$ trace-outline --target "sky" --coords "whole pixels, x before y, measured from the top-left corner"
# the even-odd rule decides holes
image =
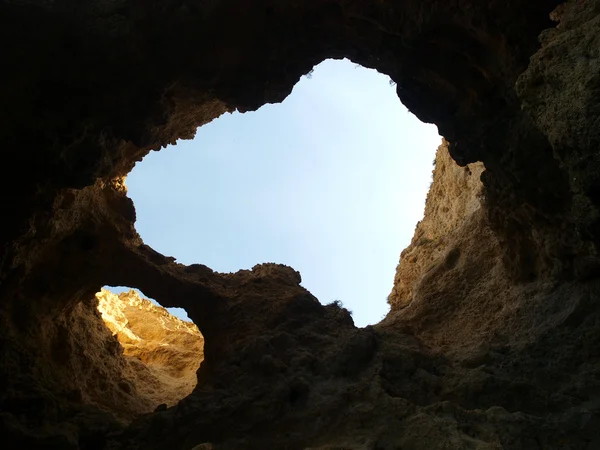
[[[351,311],[356,326],[378,323],[388,311],[387,297],[391,290],[400,253],[410,242],[417,222],[422,218],[435,152],[441,140],[434,125],[422,123],[402,105],[388,77],[345,60],[327,60],[315,67],[311,75],[302,77],[286,100],[280,104],[267,104],[255,112],[226,114],[199,129],[195,138],[150,154],[128,174],[126,184],[137,211],[136,227],[146,244],[184,264],[201,263],[221,273],[253,268],[256,263],[273,262],[289,265],[301,273],[303,285],[324,304],[339,300]]]

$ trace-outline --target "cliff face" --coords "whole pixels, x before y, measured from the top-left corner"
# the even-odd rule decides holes
[[[0,225],[0,428],[6,448],[90,450],[193,448],[202,443],[217,449],[263,448],[318,449],[598,449],[600,357],[600,281],[599,58],[599,0],[550,1],[394,0],[375,2],[338,0],[291,2],[226,0],[119,2],[90,1],[84,4],[0,2],[0,33],[5,70],[0,72],[0,136],[3,164],[11,174],[25,174],[17,186],[9,175],[0,179],[5,216]],[[456,167],[440,153],[425,217],[399,266],[390,314],[378,326],[356,329],[346,310],[322,305],[300,285],[300,275],[289,267],[268,263],[233,274],[219,274],[200,264],[184,266],[146,246],[135,231],[135,211],[121,180],[146,153],[192,135],[197,127],[231,110],[247,111],[285,98],[301,75],[323,59],[344,57],[387,74],[396,82],[398,98],[422,120],[437,124]],[[168,307],[184,307],[204,337],[204,358],[192,393],[171,408],[144,415],[150,405],[118,343],[101,319],[93,299],[103,285],[133,286]],[[138,337],[155,335],[131,315]],[[150,362],[136,368],[158,378],[149,367],[159,362],[137,349]],[[476,185],[481,161],[481,196]],[[184,372],[170,367],[169,377]]]
[[[103,289],[98,295],[58,314],[51,322],[41,321],[35,324],[35,333],[25,334],[11,323],[3,320],[3,334],[0,342],[1,354],[0,377],[3,387],[1,422],[5,438],[9,443],[30,448],[57,445],[59,449],[79,441],[95,441],[99,446],[105,441],[108,433],[119,428],[139,415],[150,412],[163,403],[171,405],[191,392],[196,383],[195,373],[202,359],[202,337],[195,326],[171,316],[168,312],[133,293],[125,293],[119,297]],[[30,433],[28,427],[51,422],[63,422],[64,417],[70,417],[71,425],[64,423],[54,428],[43,427],[35,433]],[[21,411],[27,413],[27,420],[18,421],[8,415],[6,411]],[[104,321],[98,309],[103,311]]]
[[[445,140],[437,151],[434,163],[433,180],[426,201],[424,217],[417,225],[411,243],[401,254],[394,281],[394,286],[388,300],[392,308],[401,308],[410,304],[413,298],[413,289],[422,277],[440,258],[446,258],[450,263],[459,257],[460,250],[453,245],[453,241],[464,232],[463,228],[482,206],[483,188],[480,177],[484,167],[480,162],[461,167],[453,161],[448,153],[448,144]]]
[[[139,296],[134,290],[116,295],[103,288],[96,296],[103,321],[116,337],[123,348],[123,353],[128,363],[132,368],[130,375],[134,380],[139,395],[150,402],[155,407],[163,403],[171,407],[190,393],[197,383],[196,373],[203,359],[203,337],[193,323],[183,321],[172,315],[166,310]]]
[[[123,349],[117,340],[105,326],[97,309],[97,299],[92,297],[58,313],[52,319],[29,321],[25,330],[19,321],[12,322],[3,317],[0,344],[0,381],[2,385],[0,425],[5,448],[98,448],[104,445],[109,434],[120,430],[125,424],[141,414],[152,411],[157,405],[137,390],[137,380],[146,369],[142,364],[132,364],[123,357]]]

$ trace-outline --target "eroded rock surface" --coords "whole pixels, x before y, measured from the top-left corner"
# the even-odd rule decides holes
[[[132,367],[131,376],[134,380],[139,395],[145,399],[149,400],[154,407],[164,404],[170,407],[189,394],[197,383],[196,373],[203,359],[203,338],[198,329],[193,323],[181,320],[171,314],[165,309],[140,296],[133,290],[117,295],[103,288],[96,296],[103,321],[116,337],[123,348],[124,356]]]
[[[337,0],[292,2],[230,0],[119,2],[1,2],[0,6],[3,69],[0,73],[0,137],[7,174],[0,182],[6,214],[0,226],[0,428],[6,448],[111,449],[189,449],[201,445],[218,449],[573,449],[600,449],[600,338],[599,179],[598,175],[600,56],[598,52],[600,2],[593,0],[550,1],[394,0],[375,2]],[[301,75],[323,59],[344,57],[392,76],[399,97],[420,119],[435,123],[447,142],[449,155],[462,166],[482,162],[480,207],[473,198],[477,176],[438,158],[440,172],[435,181],[425,217],[399,269],[390,314],[378,326],[356,329],[346,310],[322,305],[300,285],[300,275],[289,267],[268,263],[233,274],[219,274],[200,264],[184,266],[146,246],[134,230],[135,212],[122,178],[148,152],[193,135],[197,127],[231,110],[247,111],[285,98]],[[143,415],[148,405],[132,383],[126,387],[128,366],[118,342],[103,323],[92,299],[103,285],[133,286],[168,307],[184,307],[205,338],[204,357],[193,393],[169,409]],[[434,235],[435,250],[421,239]],[[450,221],[444,225],[434,224],[431,216]],[[20,175],[18,185],[8,174]]]
[[[0,341],[0,380],[2,385],[0,423],[5,448],[69,448],[102,446],[110,433],[121,429],[125,424],[141,414],[152,411],[156,406],[137,391],[135,379],[144,367],[132,366],[123,356],[123,349],[118,341],[106,327],[97,309],[97,300],[92,297],[58,313],[51,318],[30,323],[23,329],[23,324],[11,323],[6,317],[2,317],[2,337]]]
[[[480,162],[461,167],[457,165],[448,153],[448,144],[445,140],[437,150],[434,163],[433,180],[427,196],[423,220],[418,223],[410,245],[402,251],[394,282],[394,286],[388,301],[393,308],[402,308],[412,301],[414,287],[439,258],[445,257],[450,266],[460,257],[460,248],[451,242],[458,236],[465,234],[463,228],[477,211],[482,207],[483,189],[480,179],[484,167]]]

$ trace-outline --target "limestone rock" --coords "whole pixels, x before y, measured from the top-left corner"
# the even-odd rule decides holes
[[[530,449],[597,449],[600,412],[600,202],[598,0],[567,0],[548,0],[479,2],[471,0],[312,0],[285,2],[269,0],[153,1],[141,2],[89,0],[73,8],[63,2],[0,1],[0,29],[3,69],[0,73],[0,138],[5,176],[0,178],[4,215],[0,225],[0,432],[3,449],[134,450],[190,449],[208,443],[217,450],[242,449]],[[135,230],[135,209],[122,184],[123,177],[149,152],[194,135],[196,128],[231,110],[247,111],[284,100],[300,77],[325,58],[346,58],[392,77],[399,99],[423,121],[435,123],[447,142],[449,156],[462,167],[481,161],[482,202],[477,201],[477,168],[460,169],[441,157],[425,217],[399,268],[390,314],[378,325],[357,330],[350,316],[335,305],[324,306],[300,285],[300,275],[292,268],[268,262],[233,274],[220,274],[201,264],[185,266],[145,245]],[[154,343],[139,346],[130,357],[102,321],[93,296],[105,285],[136,287],[166,307],[184,307],[206,340],[196,388],[172,408],[156,396],[159,387],[190,371],[176,363],[188,359]],[[138,306],[128,306],[122,314],[133,312],[130,329],[115,310],[113,325],[127,346],[157,337],[170,339],[157,328],[147,328]],[[160,327],[170,322],[156,314],[151,322]],[[156,367],[167,361],[176,362],[170,369]]]
[[[451,261],[460,250],[451,248],[454,236],[464,231],[462,227],[481,206],[483,198],[483,186],[479,178],[484,169],[483,163],[475,163],[462,167],[458,166],[448,153],[448,144],[445,140],[438,149],[435,157],[432,183],[427,196],[423,219],[417,224],[414,235],[409,246],[401,252],[400,262],[397,268],[392,292],[387,300],[393,308],[400,308],[410,304],[413,298],[413,291],[415,286],[438,259],[446,257]]]
[[[141,396],[151,401],[154,406],[161,404],[172,406],[191,392],[197,383],[196,373],[203,359],[204,340],[198,329],[193,323],[184,321],[172,315],[165,309],[140,296],[133,290],[117,295],[103,288],[96,296],[98,300],[98,308],[106,325],[114,334],[123,348],[123,352],[132,369],[129,374],[134,380],[137,390]],[[148,370],[140,369],[140,365],[144,365]]]

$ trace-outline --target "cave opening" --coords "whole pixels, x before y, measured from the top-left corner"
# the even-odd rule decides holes
[[[161,405],[172,406],[191,393],[197,383],[196,372],[204,358],[204,338],[198,328],[188,317],[183,308],[164,308],[138,290],[121,286],[105,286],[96,294],[97,308],[101,315],[104,323],[122,347],[125,367],[122,374],[122,383],[132,395],[134,390],[139,404],[138,410],[149,412],[154,410]]]
[[[58,3],[4,2],[0,19],[5,38],[2,104],[4,157],[4,211],[0,268],[0,429],[4,449],[129,450],[139,449],[336,448],[418,449],[455,448],[600,448],[600,313],[599,128],[600,0],[564,2],[547,18],[559,2],[336,2],[230,1],[190,2],[86,2],[74,9]],[[235,106],[244,112],[268,101],[279,101],[300,75],[326,55],[349,56],[394,76],[403,102],[423,120],[435,122],[448,141],[440,147],[427,210],[394,285],[398,297],[385,321],[374,327],[357,328],[335,300],[354,310],[357,325],[364,324],[359,306],[386,300],[399,248],[400,225],[374,208],[402,216],[413,198],[421,212],[417,189],[396,189],[391,200],[376,190],[391,173],[396,181],[419,173],[418,163],[404,164],[380,155],[388,121],[405,138],[417,125],[402,127],[377,101],[373,107],[360,102],[362,95],[374,99],[363,81],[348,90],[344,73],[317,94],[308,113],[292,120],[282,112],[298,93],[321,82],[321,67],[302,80],[286,103],[243,115],[227,115],[202,128],[198,136],[232,120],[246,121],[272,110],[271,126],[262,132],[250,121],[246,135],[232,130],[195,150],[191,142],[151,155],[130,174],[130,192],[138,206],[138,229],[148,245],[134,231],[135,210],[120,181],[143,156]],[[167,305],[185,306],[206,337],[205,358],[195,392],[175,407],[142,416],[132,384],[120,375],[129,370],[118,342],[103,323],[94,303],[95,290],[105,283],[138,287]],[[323,307],[300,286],[296,272],[271,263],[237,274],[214,274],[203,266],[178,264],[158,251],[184,262],[201,262],[224,272],[271,260],[290,264],[304,274],[304,285],[332,307]],[[174,194],[165,188],[184,182],[184,172],[167,161],[177,153],[201,185]],[[160,193],[136,187],[135,178],[154,158],[162,171],[148,180]],[[378,125],[376,139],[354,135],[368,120]],[[293,255],[304,249],[313,270],[282,254],[291,248]],[[276,139],[291,124],[302,130],[288,144]],[[374,244],[379,237],[394,256],[388,266]],[[146,191],[156,213],[147,214],[136,191]],[[297,157],[317,148],[316,142],[326,144],[304,165]],[[381,88],[396,104],[395,88],[383,77]],[[270,145],[250,146],[256,134],[273,139]],[[322,111],[341,120],[339,126],[327,125]],[[319,125],[335,133],[328,141],[317,132]],[[340,204],[350,204],[352,214],[334,213]],[[184,152],[187,145],[204,160],[194,161]],[[358,287],[369,279],[383,292]],[[365,217],[390,228],[367,228]],[[293,196],[311,187],[316,198]],[[181,239],[179,249],[157,239]],[[351,121],[350,110],[364,113]],[[281,222],[291,217],[291,232]],[[385,279],[376,283],[369,270]],[[248,260],[230,260],[231,252]]]
[[[352,312],[356,326],[378,323],[388,311],[387,298],[392,285],[399,252],[409,244],[415,225],[423,214],[425,197],[431,181],[431,163],[441,139],[434,125],[424,124],[402,106],[390,77],[345,60],[326,60],[299,81],[282,104],[267,104],[255,112],[227,114],[198,129],[195,138],[148,155],[129,174],[126,183],[136,208],[136,228],[146,244],[183,264],[202,263],[219,272],[234,272],[264,262],[275,262],[289,265],[301,273],[304,286],[325,304],[340,300]]]

